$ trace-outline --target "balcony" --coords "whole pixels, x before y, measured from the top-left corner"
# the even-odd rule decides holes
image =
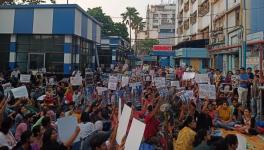
[[[218,2],[220,0],[210,0],[211,4],[214,4]]]
[[[184,29],[187,30],[189,29],[189,19],[188,19],[184,21]]]
[[[187,12],[189,11],[189,0],[185,3],[184,4],[184,11]]]
[[[199,15],[199,17],[202,17],[206,15],[207,13],[208,15],[209,9],[209,0],[204,1],[201,5],[200,5],[198,9]]]
[[[196,23],[197,21],[197,11],[194,12],[194,13],[190,15],[190,21],[192,25]]]
[[[179,35],[183,34],[183,25],[182,25],[177,28],[177,32]]]

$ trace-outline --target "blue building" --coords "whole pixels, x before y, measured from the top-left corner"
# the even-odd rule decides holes
[[[37,70],[41,68],[46,68],[47,73],[52,72],[52,73],[68,75],[71,74],[72,70],[76,67],[82,70],[87,67],[95,67],[96,44],[101,42],[101,24],[77,5],[73,4],[69,5],[56,5],[14,5],[0,6],[0,67],[1,71],[18,67],[23,73],[32,70]]]
[[[125,62],[129,57],[128,58],[130,51],[129,41],[128,43],[126,40],[119,36],[106,36],[108,37],[103,37],[101,40],[101,44],[99,44],[97,45],[98,49],[98,54],[99,58],[100,66],[102,69],[110,69],[111,64],[116,65],[114,64],[121,63],[125,63]]]

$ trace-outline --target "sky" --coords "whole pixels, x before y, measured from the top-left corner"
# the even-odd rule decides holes
[[[112,17],[113,21],[117,22],[122,20],[120,16],[121,13],[125,12],[127,6],[128,7],[135,7],[138,11],[139,12],[141,17],[145,18],[146,17],[146,13],[147,5],[150,4],[160,4],[161,0],[69,0],[69,3],[72,4],[77,4],[80,6],[84,9],[97,7],[101,6],[104,12],[108,15]],[[66,4],[67,2],[67,0],[56,0],[57,4]],[[164,0],[165,3],[166,0]]]

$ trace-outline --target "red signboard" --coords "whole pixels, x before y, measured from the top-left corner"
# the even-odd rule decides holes
[[[153,49],[152,47],[153,51],[172,51],[172,45],[153,45]]]

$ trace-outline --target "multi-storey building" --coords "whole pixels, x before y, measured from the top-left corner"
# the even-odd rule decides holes
[[[164,31],[163,29],[169,30],[173,31],[175,28],[174,29],[175,23],[175,13],[176,5],[174,4],[160,4],[158,5],[152,5],[148,6],[146,14],[146,18],[145,23],[144,21],[145,26],[143,30],[137,34],[139,39],[147,39],[145,38],[152,39],[158,39],[159,37],[159,30]],[[163,33],[161,33],[160,37],[164,37]],[[165,40],[166,41],[159,41],[162,42],[169,42]],[[173,35],[169,35],[171,36],[175,36],[174,32]]]

